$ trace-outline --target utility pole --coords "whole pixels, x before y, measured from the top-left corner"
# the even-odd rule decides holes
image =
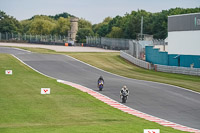
[[[142,15],[141,22],[141,40],[143,40],[143,17]]]

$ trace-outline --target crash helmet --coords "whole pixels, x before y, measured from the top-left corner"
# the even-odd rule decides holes
[[[127,87],[125,86],[122,87],[126,90],[127,90]]]

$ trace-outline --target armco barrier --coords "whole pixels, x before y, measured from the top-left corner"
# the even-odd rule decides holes
[[[155,70],[158,71],[172,73],[184,74],[189,75],[193,75],[200,76],[200,69],[198,68],[189,68],[183,67],[169,66],[155,64]]]
[[[120,51],[120,56],[125,59],[136,65],[141,67],[147,69],[151,70],[152,68],[151,69],[151,64],[149,63],[136,58],[128,54],[123,51]]]

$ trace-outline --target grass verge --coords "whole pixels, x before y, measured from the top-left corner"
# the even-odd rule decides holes
[[[56,82],[56,80],[48,78],[34,71],[20,62],[16,59],[10,55],[4,54],[0,54],[0,101],[1,108],[0,109],[0,133],[59,133],[63,132],[78,133],[94,133],[92,132],[101,133],[103,132],[108,133],[114,133],[112,132],[120,133],[124,132],[131,133],[139,133],[143,132],[143,129],[160,129],[162,133],[181,133],[182,131],[175,130],[171,128],[162,126],[153,122],[150,122],[140,118],[130,115],[119,110],[115,109],[100,101],[94,98],[88,94],[80,91],[72,87]],[[40,88],[51,88],[51,95],[40,95]],[[13,75],[5,75],[5,70],[13,70]]]

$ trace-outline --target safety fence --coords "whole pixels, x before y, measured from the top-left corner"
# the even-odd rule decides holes
[[[141,45],[139,41],[131,40],[129,40],[129,49],[124,51],[129,54],[138,59],[140,59],[145,60],[145,56],[144,58],[145,54],[145,46]]]
[[[68,42],[68,38],[66,36],[56,35],[37,35],[27,34],[23,34],[17,33],[19,34],[9,33],[0,33],[0,41],[17,42],[26,42],[30,43],[47,44],[60,45],[64,45],[66,41],[67,42]]]
[[[150,41],[140,40],[139,41],[135,40],[129,40],[129,49],[125,51],[127,53],[131,55],[136,58],[143,60],[145,60],[145,47],[148,46],[155,46],[153,47],[158,46],[165,46],[165,44],[163,40],[154,40]]]
[[[135,40],[131,39],[115,38],[98,37],[94,36],[87,36],[86,39],[86,46],[98,47],[107,49],[120,50],[124,50],[129,54],[139,59],[145,60],[145,46],[165,46],[166,44],[167,43],[163,40],[154,39],[152,40]]]
[[[200,76],[200,68],[193,68],[181,67],[171,66],[159,65],[155,64],[154,67],[155,71],[158,71],[171,73],[175,73],[189,75],[193,75]]]
[[[153,39],[152,42],[153,45],[168,45],[167,41],[166,43],[165,40],[161,39],[160,39]]]
[[[125,59],[136,65],[141,67],[147,69],[151,70],[152,69],[151,64],[142,60],[136,58],[130,55],[123,51],[120,51],[120,56]]]
[[[90,46],[103,48],[107,49],[118,50],[128,50],[129,48],[129,41],[130,39],[113,38],[99,37],[86,37],[86,46]]]

